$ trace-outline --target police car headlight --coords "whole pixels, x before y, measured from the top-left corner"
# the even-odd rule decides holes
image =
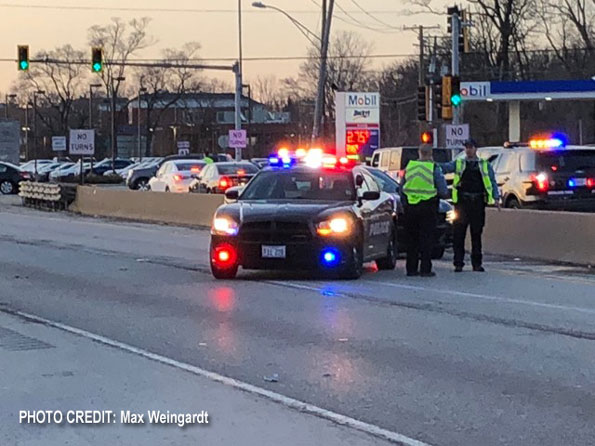
[[[457,218],[458,217],[456,212],[455,210],[451,210],[446,213],[446,221],[452,224]]]
[[[338,217],[323,221],[317,224],[317,227],[316,227],[318,235],[324,236],[337,235],[344,235],[349,233],[351,228],[351,222],[349,219],[342,217]]]
[[[233,236],[237,235],[239,228],[238,223],[232,219],[227,217],[216,217],[213,222],[212,230],[212,234],[221,235],[228,235]]]

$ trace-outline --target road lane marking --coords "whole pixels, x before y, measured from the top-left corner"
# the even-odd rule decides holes
[[[339,425],[351,428],[392,442],[404,446],[432,446],[429,444],[379,427],[293,398],[241,381],[182,362],[97,334],[25,312],[4,307],[0,311],[14,315],[92,340],[96,342],[116,348],[193,374],[235,388],[260,396],[289,408],[316,416],[333,422]]]
[[[439,289],[428,287],[400,284],[389,282],[366,280],[361,279],[361,282],[377,285],[416,291],[432,292],[434,293],[476,298],[493,301],[499,301],[508,303],[517,304],[540,307],[559,310],[574,311],[587,314],[595,314],[595,309],[544,303],[519,299],[515,299],[474,293],[465,292],[453,290]],[[315,286],[305,285],[293,282],[271,281],[266,282],[276,285],[318,292],[320,293],[324,292],[324,288]],[[333,293],[338,296],[348,296],[350,293],[345,293],[340,290],[338,290]]]
[[[540,307],[551,309],[574,311],[589,314],[595,314],[595,309],[586,308],[553,304],[517,299],[466,292],[454,290],[440,289],[429,287],[411,285],[399,284],[393,282],[389,282],[366,280],[361,281],[365,283],[417,291],[433,292],[435,293],[466,297],[517,304]]]

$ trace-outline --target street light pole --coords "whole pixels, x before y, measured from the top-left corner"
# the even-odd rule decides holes
[[[142,161],[142,156],[141,135],[141,93],[145,92],[148,90],[142,86],[142,76],[141,81],[139,88],[137,106],[137,139],[139,158],[139,162]]]
[[[111,134],[112,164],[112,171],[116,172],[115,171],[115,162],[117,154],[117,140],[115,116],[116,100],[116,93],[114,83],[114,81],[122,82],[126,79],[123,77],[118,77],[116,78],[112,77],[111,81]]]
[[[46,91],[38,90],[33,93],[33,100],[34,122],[34,152],[35,160],[34,165],[35,173],[35,177],[37,180],[38,170],[38,165],[37,161],[38,157],[38,139],[37,116],[37,95],[44,95]]]

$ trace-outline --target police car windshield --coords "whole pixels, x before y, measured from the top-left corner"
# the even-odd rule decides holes
[[[537,155],[537,170],[549,170],[554,166],[557,171],[573,172],[577,170],[591,170],[595,169],[595,150],[570,150],[566,151],[558,151],[539,153]]]
[[[356,195],[352,174],[348,171],[319,171],[315,170],[309,171],[278,170],[262,172],[254,178],[241,195],[240,200],[303,200],[326,201],[355,201]]]

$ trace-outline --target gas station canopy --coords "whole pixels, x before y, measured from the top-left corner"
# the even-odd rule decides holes
[[[595,80],[587,80],[534,81],[509,82],[505,81],[471,82],[461,82],[461,94],[464,101],[538,101],[569,100],[591,100],[595,99]]]

